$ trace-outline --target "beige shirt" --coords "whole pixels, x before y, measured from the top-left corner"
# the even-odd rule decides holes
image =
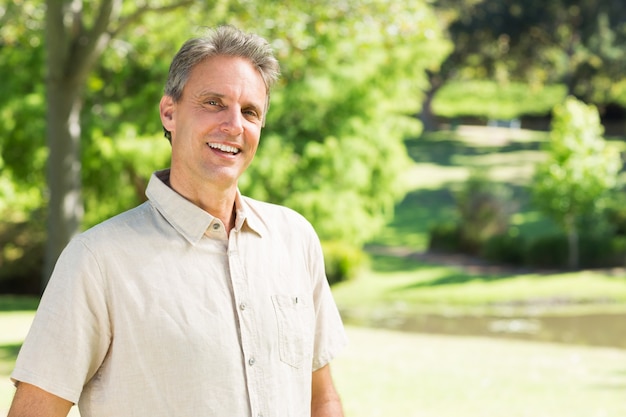
[[[154,417],[243,417],[247,416],[296,417],[310,416],[311,372],[327,364],[345,344],[345,333],[326,279],[320,245],[312,226],[302,217],[289,209],[238,196],[236,203],[236,225],[228,237],[221,221],[181,197],[164,183],[170,174],[168,170],[154,173],[146,190],[149,202],[109,220],[74,238],[60,257],[12,374],[13,380],[26,382],[78,404],[83,417],[139,416]]]

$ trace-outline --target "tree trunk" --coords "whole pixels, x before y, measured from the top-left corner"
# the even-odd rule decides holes
[[[83,205],[81,195],[80,122],[81,101],[79,88],[67,79],[57,79],[49,78],[47,85],[47,124],[46,131],[49,154],[47,168],[47,177],[49,197],[48,209],[47,234],[43,283],[45,287],[58,257],[71,238],[79,229],[83,216]]]
[[[432,103],[436,94],[443,86],[450,75],[450,73],[447,69],[448,65],[442,64],[442,68],[437,71],[431,70],[426,70],[425,74],[426,74],[428,81],[428,88],[425,92],[419,117],[423,125],[423,132],[429,132],[436,131],[438,128],[438,124],[432,108]]]
[[[436,93],[437,89],[431,88],[425,94],[419,118],[422,123],[424,132],[432,132],[438,130],[438,124],[432,109],[432,102]]]

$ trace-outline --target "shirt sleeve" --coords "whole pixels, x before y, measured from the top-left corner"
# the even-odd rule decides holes
[[[43,295],[32,325],[17,358],[16,366],[11,376],[11,380],[26,382],[76,404],[84,386],[99,368],[108,350],[111,336],[111,327],[107,310],[106,290],[97,260],[93,253],[80,238],[73,239],[60,256],[54,271]]]
[[[313,282],[313,296],[315,308],[315,339],[313,361],[313,371],[328,365],[333,358],[347,345],[347,338],[340,314],[334,300],[325,272],[325,268],[323,254],[319,239],[313,230],[311,225],[311,234],[309,250],[309,261]]]

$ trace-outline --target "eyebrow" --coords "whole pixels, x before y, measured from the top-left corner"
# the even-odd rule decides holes
[[[223,94],[212,91],[201,91],[194,95],[194,98],[199,99],[207,98],[208,97],[223,98],[226,96]]]

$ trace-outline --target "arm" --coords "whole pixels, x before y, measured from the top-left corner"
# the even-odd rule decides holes
[[[329,365],[327,365],[312,373],[312,389],[311,412],[311,417],[343,417],[342,405],[338,394],[336,391],[333,383]]]
[[[72,407],[73,403],[50,393],[30,384],[20,382],[17,386],[17,390],[7,417],[66,417]]]

